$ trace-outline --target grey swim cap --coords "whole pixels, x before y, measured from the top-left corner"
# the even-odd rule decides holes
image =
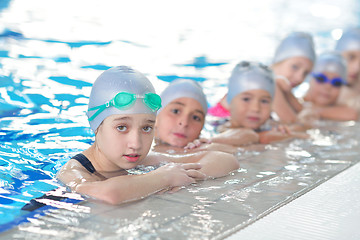
[[[90,109],[105,104],[113,98],[120,92],[127,92],[140,95],[143,95],[150,92],[155,93],[152,83],[141,73],[127,66],[117,66],[109,69],[103,72],[96,80],[93,84],[89,100],[88,109]],[[144,104],[143,99],[136,99],[135,104],[126,109],[119,109],[115,107],[109,107],[104,110],[91,121],[89,121],[91,129],[95,132],[95,131],[105,118],[111,115],[118,114],[152,114],[156,115],[156,113],[150,109]],[[92,111],[88,111],[87,115],[89,119],[96,111],[96,110]]]
[[[283,39],[279,46],[277,47],[273,61],[273,64],[277,63],[289,58],[294,57],[305,57],[314,62],[316,57],[314,49],[314,45],[312,37],[310,34],[303,32],[293,32]]]
[[[188,79],[179,79],[171,82],[164,90],[161,94],[162,104],[162,108],[158,111],[160,111],[171,102],[176,99],[184,97],[191,98],[192,98],[198,101],[201,105],[206,115],[208,109],[206,97],[204,93],[202,88],[196,81]]]
[[[234,68],[228,82],[228,87],[227,102],[230,104],[233,98],[237,95],[243,92],[250,90],[261,89],[269,92],[273,99],[275,92],[275,85],[274,81],[273,72],[266,66],[260,63],[243,61],[238,64]]]
[[[341,52],[346,51],[350,51],[354,50],[356,51],[360,51],[360,28],[354,28],[346,31],[342,34],[342,36],[337,42],[335,49],[336,50]]]
[[[347,75],[347,71],[346,62],[345,60],[340,53],[336,52],[327,52],[320,55],[319,55],[314,67],[313,72],[316,73],[330,72],[339,74],[340,77],[345,81],[346,81]]]

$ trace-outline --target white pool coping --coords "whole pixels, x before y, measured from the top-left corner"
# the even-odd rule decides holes
[[[294,240],[300,239],[339,240],[360,239],[360,163],[357,164],[344,171],[307,193],[241,230],[226,238],[226,240],[248,239],[255,240],[259,239]]]

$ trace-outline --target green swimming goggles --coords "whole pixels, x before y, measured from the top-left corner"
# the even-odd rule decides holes
[[[161,108],[161,100],[160,96],[154,93],[149,92],[144,95],[139,95],[131,93],[125,92],[119,92],[114,98],[102,105],[88,109],[88,111],[92,111],[97,110],[89,119],[89,121],[91,121],[103,111],[107,108],[111,107],[115,107],[119,109],[127,109],[129,108],[135,103],[136,99],[142,98],[144,103],[148,108],[154,112],[155,112]]]

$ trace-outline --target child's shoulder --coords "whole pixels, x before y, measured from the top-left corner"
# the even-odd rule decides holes
[[[97,175],[90,171],[81,163],[77,160],[73,158],[72,157],[59,171],[56,177],[63,183],[73,189],[79,184],[86,181],[95,181],[104,180]]]

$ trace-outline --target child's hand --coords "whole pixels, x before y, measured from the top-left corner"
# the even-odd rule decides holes
[[[272,130],[280,133],[285,136],[285,135],[290,137],[302,139],[306,139],[310,137],[309,136],[307,133],[303,132],[297,132],[291,131],[289,127],[285,125],[279,125],[272,129]]]
[[[291,134],[291,132],[288,126],[284,125],[279,125],[275,127],[274,130],[283,134],[287,134],[287,135]]]
[[[165,178],[168,182],[169,188],[165,191],[171,191],[175,188],[178,190],[181,188],[176,188],[177,187],[183,187],[196,182],[196,180],[204,180],[207,176],[199,171],[197,171],[201,168],[201,164],[197,163],[189,163],[183,164],[173,163],[169,163],[157,169],[157,171],[163,171],[165,175]]]
[[[184,148],[185,149],[194,149],[199,147],[203,144],[207,144],[211,143],[211,140],[210,139],[200,138],[201,139],[197,139],[192,142],[188,143]]]
[[[277,85],[282,91],[287,92],[291,92],[292,88],[290,81],[286,78],[281,76],[278,76],[276,79],[276,83]]]

